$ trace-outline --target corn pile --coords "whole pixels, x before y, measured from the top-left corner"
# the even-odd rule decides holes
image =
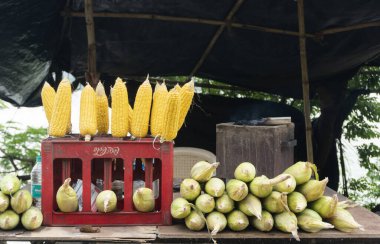
[[[28,230],[33,230],[38,229],[41,225],[43,220],[43,216],[40,209],[32,206],[32,202],[33,200],[30,192],[24,189],[20,189],[21,185],[21,181],[14,174],[8,174],[1,178],[0,183],[0,230],[11,230],[17,227],[21,223],[24,228]]]
[[[283,232],[291,233],[295,239],[299,241],[298,232],[299,228],[306,232],[317,232],[323,229],[335,229],[346,232],[351,232],[359,229],[363,230],[362,226],[356,222],[346,208],[353,207],[347,201],[339,202],[337,196],[323,196],[328,179],[319,181],[316,166],[308,162],[298,162],[286,169],[283,173],[272,179],[268,179],[265,175],[256,177],[256,171],[254,165],[249,162],[243,162],[235,169],[234,178],[229,180],[226,184],[220,179],[212,176],[219,164],[200,161],[193,166],[190,174],[191,178],[185,179],[181,182],[180,189],[181,197],[174,200],[171,206],[171,214],[174,219],[185,219],[185,224],[190,230],[197,231],[207,228],[213,236],[227,227],[233,231],[243,231],[250,225],[255,229],[266,232],[271,231],[273,227]],[[311,178],[314,170],[315,180]]]
[[[129,105],[127,87],[121,79],[117,78],[114,85],[111,89],[111,106],[112,110],[110,123],[109,124],[108,105],[108,100],[105,93],[103,85],[99,82],[96,88],[96,92],[88,83],[84,88],[81,95],[80,110],[80,121],[79,126],[81,135],[88,141],[95,135],[105,135],[110,128],[113,137],[121,138],[125,137],[130,133],[133,138],[140,138],[148,136],[149,128],[151,136],[159,138],[161,142],[174,140],[178,132],[183,125],[187,114],[190,108],[194,94],[194,81],[192,80],[181,87],[177,84],[174,88],[168,91],[164,82],[161,84],[157,83],[153,93],[148,77],[139,87],[135,99],[133,108]],[[43,87],[41,93],[42,102],[49,125],[49,135],[55,137],[63,137],[71,132],[71,85],[69,79],[63,79],[60,83],[56,93],[47,82]]]

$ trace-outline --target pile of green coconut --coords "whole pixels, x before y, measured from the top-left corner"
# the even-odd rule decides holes
[[[20,189],[21,185],[21,182],[18,177],[12,174],[8,174],[0,180],[0,190],[1,188],[0,197],[0,229],[5,230],[11,230],[18,226],[20,222],[25,229],[30,230],[34,230],[40,227],[43,220],[43,216],[40,209],[32,206],[32,197],[29,191],[24,189]]]
[[[226,184],[221,178],[212,177],[219,163],[209,163],[205,161],[200,161],[193,166],[190,173],[191,177],[182,181],[180,185],[180,197],[173,201],[171,207],[171,216],[176,219],[184,219],[187,228],[194,231],[200,231],[206,227],[214,235],[228,227],[231,231],[243,231],[250,225],[255,229],[265,232],[271,231],[274,227],[282,232],[291,233],[295,239],[299,240],[298,233],[298,227],[306,232],[318,232],[323,229],[335,229],[345,232],[350,232],[364,228],[354,220],[347,208],[356,206],[346,201],[339,202],[337,196],[324,196],[325,188],[329,179],[319,180],[316,166],[308,162],[298,162],[288,168],[281,174],[271,180],[264,175],[256,177],[256,168],[251,162],[244,162],[238,165],[234,172],[234,179],[229,179]]]

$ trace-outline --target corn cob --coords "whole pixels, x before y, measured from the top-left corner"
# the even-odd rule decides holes
[[[41,96],[42,102],[47,120],[50,125],[50,123],[51,117],[53,109],[55,94],[55,90],[51,87],[49,83],[45,82],[41,92]]]
[[[96,88],[96,104],[97,112],[96,110],[97,120],[97,126],[98,134],[107,134],[108,132],[109,126],[108,101],[107,97],[105,93],[104,87],[101,82],[99,82]]]
[[[161,85],[157,83],[155,87],[155,90],[153,96],[153,101],[150,124],[150,131],[152,136],[156,136],[161,134],[162,133],[162,129],[164,125],[163,121],[165,108],[167,101],[168,97],[168,93],[167,88],[164,82]]]
[[[128,120],[129,107],[128,94],[126,86],[120,78],[117,78],[114,86],[111,93],[112,101],[111,127],[111,132],[114,137],[123,137],[127,136],[129,127]]]
[[[49,129],[49,135],[57,137],[64,137],[68,129],[68,124],[70,124],[71,104],[71,84],[69,80],[65,78],[60,83],[58,87],[54,102],[52,114]]]
[[[191,81],[188,82],[184,85],[182,87],[180,91],[181,104],[180,107],[180,115],[179,119],[178,130],[181,128],[185,120],[187,114],[189,110],[192,103],[193,98],[194,94],[194,81],[192,78]]]
[[[66,134],[70,134],[72,129],[71,118],[71,105],[69,108],[69,117],[66,130]]]
[[[181,90],[181,88],[178,83],[171,89],[174,89],[178,91],[179,93]]]
[[[132,118],[133,114],[133,110],[131,106],[130,105],[129,103],[128,106],[128,128],[131,128]]]
[[[161,141],[170,141],[174,139],[177,135],[180,110],[180,103],[181,101],[179,95],[179,91],[175,89],[171,89],[168,95],[168,99],[166,107],[165,105],[164,120],[163,118],[164,124],[163,129],[161,137]]]
[[[96,96],[95,92],[91,86],[87,83],[87,84],[83,90],[81,95],[80,104],[80,122],[79,126],[80,134],[85,137],[85,141],[89,141],[91,138],[91,136],[95,135],[97,130],[96,104]]]
[[[133,113],[131,125],[131,134],[135,137],[145,137],[148,132],[150,112],[152,101],[152,90],[151,86],[147,76],[147,78],[139,87],[136,96],[133,109]]]
[[[352,216],[350,212],[342,208],[337,208],[336,212],[332,217],[327,220],[330,223],[337,229],[343,232],[354,232],[352,231],[360,230],[364,231],[364,227],[355,221],[354,217]]]

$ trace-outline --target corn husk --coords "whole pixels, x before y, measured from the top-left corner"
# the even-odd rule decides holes
[[[297,224],[297,218],[294,213],[286,211],[285,212],[277,214],[274,217],[274,226],[279,230],[287,233],[291,233],[296,240],[299,241],[300,241],[297,230],[298,229]]]
[[[256,170],[254,165],[252,163],[248,162],[242,162],[244,163],[240,163],[236,168],[234,172],[234,176],[236,180],[237,179],[247,183],[252,181],[254,178],[256,174]]]
[[[113,191],[109,190],[105,190],[101,192],[100,192],[96,198],[96,202],[95,200],[97,211],[105,213],[114,211],[116,209],[117,205],[117,197],[115,193]]]
[[[298,191],[303,194],[308,202],[311,202],[316,200],[323,196],[326,186],[328,182],[328,178],[325,178],[325,179],[321,181],[315,180],[311,180],[297,187],[297,191]]]
[[[358,223],[357,223],[353,217],[350,212],[342,208],[337,208],[336,213],[330,218],[326,220],[333,225],[337,229],[343,232],[352,232],[357,230],[361,230],[364,231],[364,227]]]
[[[273,190],[273,186],[289,178],[291,176],[287,175],[280,175],[272,179],[268,179],[265,175],[254,178],[252,181],[249,185],[249,189],[252,194],[260,198],[264,198],[270,195]]]
[[[288,174],[280,174],[279,177],[283,175],[288,176],[289,178],[274,185],[273,190],[280,192],[290,193],[294,191],[296,187],[296,181],[294,177],[292,175]]]
[[[30,208],[22,214],[21,221],[21,222],[25,229],[29,230],[33,230],[38,229],[41,225],[43,220],[43,216],[41,211],[40,209],[35,207],[32,207]]]
[[[201,193],[201,189],[200,185],[196,180],[192,179],[185,179],[181,182],[180,187],[180,196],[189,201],[192,201],[196,199],[200,194]]]
[[[72,212],[77,211],[78,207],[78,199],[76,193],[72,187],[70,185],[71,178],[67,178],[64,182],[62,186],[58,189],[56,196],[57,204],[60,211],[65,212]]]
[[[239,180],[233,179],[232,179],[228,181],[226,185],[226,190],[228,195],[232,200],[236,201],[240,201],[244,199],[248,194],[248,188],[245,182]]]
[[[236,231],[241,231],[245,229],[246,229],[249,224],[249,221],[247,216],[242,212],[238,210],[235,210],[228,214],[227,221],[228,226],[231,230]]]
[[[322,221],[322,217],[315,211],[311,209],[307,208],[305,210],[298,214],[298,216],[304,215],[307,216],[311,217],[318,220]]]
[[[314,171],[315,179],[319,181],[319,174],[318,176],[316,165],[309,162],[302,162],[300,161],[289,167],[284,171],[284,173],[291,174],[295,178],[297,185],[299,185],[305,183],[310,180],[312,174]]]
[[[287,201],[289,209],[294,213],[299,213],[305,210],[307,206],[307,202],[303,194],[302,194],[298,192],[293,192],[288,195],[287,196]]]
[[[19,223],[20,219],[19,215],[12,210],[6,210],[6,211],[0,214],[0,229],[5,230],[11,230],[15,228]]]
[[[13,210],[18,214],[20,214],[24,212],[30,208],[32,204],[32,197],[29,191],[25,190],[18,190],[12,197],[11,195],[11,199],[10,204]]]
[[[199,231],[203,229],[205,227],[206,223],[204,217],[197,211],[193,210],[185,219],[185,224],[187,228],[193,231]]]
[[[191,210],[191,206],[189,202],[186,199],[182,198],[177,198],[172,202],[171,207],[171,214],[173,218],[177,219],[181,219],[185,218],[190,214]]]
[[[197,198],[195,202],[195,206],[203,213],[209,213],[213,211],[215,207],[215,202],[213,197],[208,194],[202,194]]]
[[[223,213],[227,213],[231,212],[234,208],[234,202],[225,192],[222,196],[216,199],[215,208],[217,211]]]
[[[218,178],[212,178],[206,183],[205,188],[206,193],[214,197],[218,197],[222,196],[225,190],[225,186],[224,181]]]
[[[238,202],[238,209],[248,216],[254,216],[258,218],[259,219],[261,219],[262,207],[262,206],[260,201],[261,200],[251,194],[248,194],[247,197],[242,200],[243,201]]]
[[[206,219],[206,222],[209,229],[211,231],[211,235],[215,235],[219,232],[223,231],[227,225],[227,220],[225,216],[223,214],[216,211],[209,213]]]
[[[142,188],[138,188],[134,193],[132,199],[135,207],[137,211],[144,212],[150,212],[154,210],[155,206],[155,200],[153,192],[150,188],[140,187]]]
[[[1,178],[0,183],[1,192],[8,195],[12,195],[13,194],[19,190],[21,185],[21,182],[16,175],[12,174],[8,174]]]
[[[191,178],[199,182],[207,182],[211,178],[219,164],[218,162],[213,163],[209,163],[205,161],[198,161],[192,168],[190,173],[191,177]]]
[[[330,229],[334,228],[334,226],[326,222],[324,222],[322,221],[307,215],[299,215],[298,217],[297,215],[298,226],[303,230],[307,232],[315,233],[318,232],[323,229]]]
[[[271,213],[281,213],[285,211],[290,211],[287,204],[287,195],[284,193],[276,192],[278,191],[273,191],[269,196],[264,199],[263,200],[263,205],[265,209]]]
[[[336,213],[338,201],[337,195],[336,194],[332,197],[326,196],[322,196],[322,197],[315,201],[310,204],[310,208],[315,211],[323,218],[331,218]]]
[[[0,193],[0,213],[5,211],[8,207],[9,205],[9,197],[3,193],[1,191]]]
[[[338,208],[342,208],[344,209],[351,208],[359,206],[359,204],[357,203],[355,203],[349,200],[344,200],[346,201],[339,201],[338,204]]]
[[[273,227],[274,223],[274,221],[272,215],[267,211],[263,210],[262,213],[262,217],[263,218],[259,219],[256,217],[251,217],[251,223],[253,227],[261,231],[266,232],[271,231]]]

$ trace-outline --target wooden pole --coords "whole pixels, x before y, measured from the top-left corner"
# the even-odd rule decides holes
[[[363,23],[357,24],[350,26],[343,27],[339,27],[327,29],[317,33],[317,35],[323,35],[334,34],[342,32],[344,32],[361,29],[373,27],[380,27],[380,21],[375,21],[377,22]]]
[[[86,27],[87,31],[88,51],[88,69],[85,75],[86,75],[86,79],[91,85],[94,89],[99,81],[99,74],[97,73],[96,60],[96,47],[95,34],[93,17],[93,13],[92,0],[85,0],[85,11]]]
[[[235,4],[229,12],[225,19],[224,24],[219,27],[219,28],[212,38],[208,45],[206,49],[199,60],[196,64],[192,71],[191,70],[190,76],[194,76],[194,75],[199,69],[202,65],[214,46],[216,42],[217,41],[227,25],[231,22],[232,18],[238,10],[242,4],[243,4],[244,0],[237,0]]]
[[[305,28],[304,17],[304,7],[303,0],[298,0],[297,2],[298,8],[298,12],[299,34],[300,58],[302,78],[303,99],[304,103],[304,113],[306,133],[307,160],[310,162],[314,162],[313,157],[312,133],[312,128],[310,116],[310,111],[309,88],[309,83],[307,63],[306,46]]]
[[[98,18],[114,18],[137,19],[145,19],[165,21],[174,22],[182,22],[189,23],[210,25],[219,26],[225,25],[225,21],[219,20],[206,19],[186,17],[182,17],[159,15],[152,14],[130,13],[113,13],[97,12],[93,13],[93,17]],[[313,34],[309,33],[305,33],[305,36],[309,38],[318,39],[322,36],[328,35],[355,30],[368,28],[375,27],[380,27],[380,21],[375,21],[377,22],[362,23],[349,26],[332,28],[323,30]],[[300,37],[299,32],[287,30],[254,25],[231,22],[228,26],[235,28],[257,31],[279,34],[294,36]],[[69,10],[61,11],[61,16],[74,17],[85,17],[85,14],[81,12],[74,12]]]
[[[203,19],[199,18],[183,17],[170,16],[150,14],[132,13],[111,13],[97,12],[93,13],[93,17],[98,18],[114,18],[135,19],[156,20],[173,22],[177,22],[188,23],[209,25],[218,26],[225,26],[225,21],[221,20]],[[294,36],[299,36],[299,32],[260,26],[248,24],[237,23],[230,21],[229,26],[234,28],[250,30],[257,31],[279,34]],[[77,17],[83,17],[85,16],[82,12],[64,11],[60,14],[64,16]],[[310,38],[316,38],[316,36],[312,34],[304,34]]]

